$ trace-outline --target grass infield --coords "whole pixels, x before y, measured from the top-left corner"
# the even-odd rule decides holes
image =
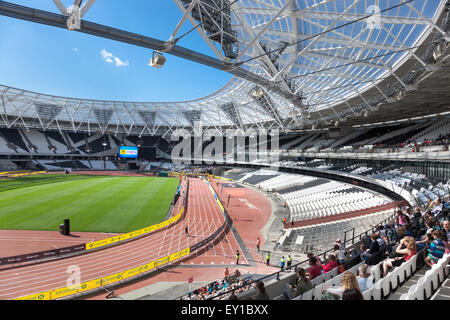
[[[0,229],[19,230],[58,230],[64,219],[70,219],[70,231],[124,233],[161,222],[167,213],[179,183],[179,178],[140,177],[98,176],[69,174],[71,175],[51,174],[47,175],[33,176],[0,180]]]

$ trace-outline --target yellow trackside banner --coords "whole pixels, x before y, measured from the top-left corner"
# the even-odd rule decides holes
[[[215,179],[217,179],[227,181],[232,181],[232,179],[222,177],[216,176],[211,176]]]
[[[72,295],[86,291],[92,290],[119,281],[147,272],[159,266],[162,266],[168,263],[176,260],[189,254],[190,252],[190,246],[180,251],[137,267],[125,271],[100,278],[69,287],[65,287],[26,296],[14,299],[15,300],[51,300],[63,298]]]
[[[190,247],[189,247],[185,249],[176,253],[170,255],[169,257],[169,261],[173,261],[178,259],[184,256],[189,254],[190,252]]]
[[[103,246],[108,244],[108,238],[106,239],[104,239],[89,243],[86,244],[86,250],[93,249],[98,247]]]
[[[104,277],[102,279],[102,285],[108,285],[108,284],[122,280],[122,276],[123,272],[119,272],[121,273],[118,273]]]
[[[169,256],[166,256],[166,257],[158,259],[155,262],[154,260],[155,266],[156,267],[161,266],[168,263],[170,260],[169,261]]]
[[[88,281],[80,284],[79,287],[78,292],[88,291],[93,289],[101,287],[102,283],[101,284],[101,279],[95,279],[97,280]]]
[[[156,261],[152,261],[152,262],[145,264],[141,267],[141,273],[146,272],[155,268],[155,264],[154,262]]]
[[[86,243],[86,250],[90,250],[124,240],[130,239],[165,227],[175,222],[180,219],[182,214],[184,210],[184,207],[181,207],[180,213],[177,215],[169,219],[158,224],[154,225],[144,228],[120,235],[100,240],[88,243]]]
[[[74,286],[70,287],[66,287],[52,290],[51,293],[51,299],[57,299],[72,295],[76,294],[78,291],[77,286]]]
[[[141,273],[142,266],[139,266],[139,267],[128,270],[123,272],[122,275],[122,279],[127,279],[127,278],[135,276]]]
[[[22,297],[13,300],[51,300],[51,292],[49,291],[45,292],[39,293],[38,294],[34,294]]]

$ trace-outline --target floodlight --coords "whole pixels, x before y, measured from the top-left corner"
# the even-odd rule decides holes
[[[161,68],[164,64],[166,62],[166,58],[158,51],[154,51],[152,57],[149,62],[149,66],[155,67],[157,68]]]

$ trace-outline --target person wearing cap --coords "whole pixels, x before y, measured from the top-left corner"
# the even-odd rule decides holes
[[[345,254],[347,254],[347,251],[345,247],[342,243],[341,239],[337,238],[339,239],[336,239],[336,244],[340,245],[339,246],[339,250],[340,250]]]

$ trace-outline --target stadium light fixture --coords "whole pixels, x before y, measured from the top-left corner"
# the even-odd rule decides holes
[[[162,54],[162,53],[158,51],[154,51],[152,57],[149,62],[149,66],[160,68],[165,64],[166,60],[166,59]]]

